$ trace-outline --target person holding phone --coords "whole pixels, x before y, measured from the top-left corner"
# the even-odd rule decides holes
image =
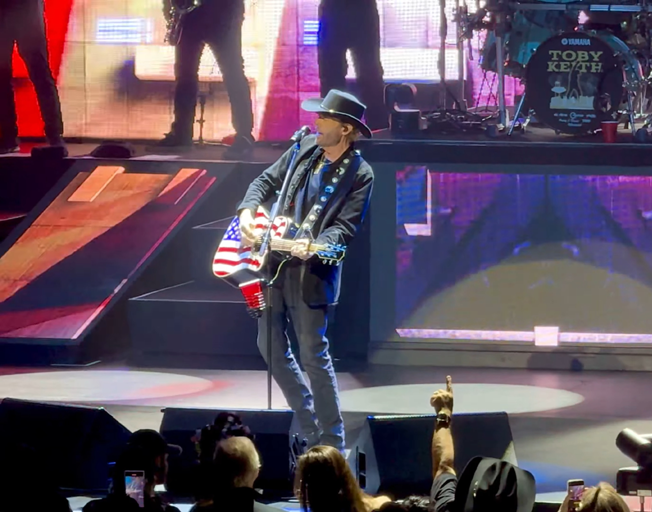
[[[159,432],[146,429],[137,431],[132,434],[128,443],[113,469],[112,482],[108,496],[100,500],[91,501],[83,508],[83,512],[134,512],[138,511],[157,512],[180,512],[177,508],[166,503],[162,496],[155,492],[155,486],[165,484],[167,475],[167,463],[168,455],[180,455],[181,449],[177,446],[167,444]]]
[[[125,494],[136,502],[140,508],[144,508],[145,504],[145,485],[146,487],[145,472],[142,470],[126,470],[124,473]]]
[[[567,488],[567,495],[558,512],[631,512],[625,501],[610,484],[603,482],[594,487],[586,488],[583,480],[569,480]]]

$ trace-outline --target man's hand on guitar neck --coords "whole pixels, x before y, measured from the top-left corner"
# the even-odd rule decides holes
[[[314,252],[309,251],[311,241],[307,239],[296,239],[294,245],[291,250],[292,257],[293,256],[303,260],[307,260],[313,256]]]
[[[239,220],[241,236],[241,242],[243,246],[248,247],[253,246],[256,240],[255,229],[255,220],[252,212],[248,209],[244,209],[239,216]]]

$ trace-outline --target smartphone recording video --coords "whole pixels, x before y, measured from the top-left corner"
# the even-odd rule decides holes
[[[568,508],[569,512],[578,512],[585,486],[584,481],[578,479],[576,480],[569,480],[567,484],[567,488],[569,497],[569,506]]]
[[[129,470],[124,472],[124,478],[126,494],[128,496],[135,500],[142,509],[144,506],[144,498],[145,476],[144,471],[138,470]]]

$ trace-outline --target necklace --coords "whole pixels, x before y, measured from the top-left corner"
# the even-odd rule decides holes
[[[322,155],[320,158],[320,159],[313,172],[315,174],[319,174],[322,170],[326,164],[326,160],[324,156]]]

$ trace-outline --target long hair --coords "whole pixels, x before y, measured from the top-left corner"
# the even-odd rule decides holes
[[[296,474],[295,491],[304,511],[319,512],[365,512],[363,494],[343,456],[337,449],[327,446],[315,446],[299,459],[298,468]]]
[[[586,490],[582,496],[581,505],[581,512],[628,512],[629,508],[624,500],[615,490],[610,484],[602,482],[597,486]]]

